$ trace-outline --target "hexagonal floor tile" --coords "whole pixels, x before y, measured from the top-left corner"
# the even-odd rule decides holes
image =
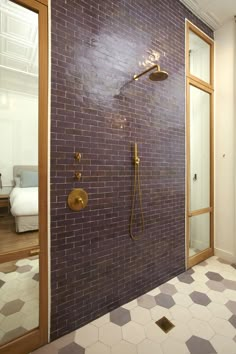
[[[193,301],[194,302],[198,304],[203,306],[207,306],[211,301],[207,295],[203,293],[196,291],[195,291],[191,293],[190,296]]]
[[[190,331],[191,329],[192,334],[198,337],[205,339],[210,340],[215,333],[214,332],[210,326],[206,321],[194,318],[190,320],[188,324]]]
[[[222,281],[224,278],[218,273],[210,271],[209,271],[205,274],[210,280],[217,281]]]
[[[150,309],[156,306],[156,302],[153,296],[146,294],[142,296],[137,299],[138,303],[139,306],[147,309]]]
[[[229,309],[225,306],[224,305],[212,302],[206,307],[212,312],[213,316],[228,320],[231,316],[232,314]]]
[[[95,343],[86,349],[86,354],[110,354],[111,350],[110,352],[110,347],[109,347],[103,343],[99,342],[97,342]]]
[[[32,268],[32,266],[28,265],[25,265],[18,267],[16,271],[16,272],[20,273],[24,273],[29,272]]]
[[[1,339],[1,344],[8,342],[16,338],[21,336],[26,333],[27,333],[27,330],[25,328],[21,327],[18,327],[12,330],[7,332]]]
[[[155,296],[155,298],[156,304],[163,307],[168,308],[168,309],[175,305],[175,303],[173,299],[170,295],[162,293],[161,293]]]
[[[135,322],[143,325],[151,321],[151,316],[150,311],[144,308],[138,306],[130,311],[132,320],[133,321]]]
[[[224,284],[225,288],[233,290],[236,290],[236,281],[231,280],[223,279],[222,283]]]
[[[179,341],[174,338],[170,337],[168,337],[162,344],[161,342],[161,347],[164,354],[177,353],[184,353],[182,354],[188,353],[187,348],[185,343]]]
[[[149,324],[145,326],[145,331],[147,339],[148,339],[156,343],[161,343],[169,336],[164,331],[160,329],[155,322],[150,322]]]
[[[189,307],[189,311],[192,313],[193,317],[203,320],[207,321],[211,319],[213,315],[212,314],[209,310],[207,305],[207,307],[194,303]]]
[[[141,342],[145,339],[145,336],[144,327],[139,324],[135,322],[131,321],[122,327],[122,330],[123,338],[127,341],[133,344],[137,344]]]
[[[229,300],[226,304],[225,306],[234,314],[236,315],[236,302],[231,300]]]
[[[210,342],[210,341],[201,338],[196,336],[192,336],[186,343],[187,346],[191,354],[201,354],[199,353],[210,354],[217,353],[216,351]]]
[[[136,346],[133,344],[127,342],[123,340],[121,342],[113,346],[112,345],[111,352],[113,354],[137,354]],[[98,354],[98,353],[99,352],[95,353]],[[101,353],[103,354],[102,351]]]
[[[194,280],[191,275],[190,275],[187,273],[183,273],[181,274],[177,277],[179,281],[187,284],[190,284],[194,282]]]
[[[83,354],[85,353],[85,349],[81,347],[81,346],[76,343],[72,342],[74,343],[71,343],[60,349],[59,348],[58,354]]]
[[[16,300],[14,300],[7,303],[3,306],[0,312],[1,313],[5,316],[8,316],[20,311],[24,304],[24,302],[22,300],[18,299]]]
[[[170,309],[170,312],[174,320],[176,320],[182,323],[187,323],[190,319],[191,321],[192,316],[191,312],[186,308],[178,305],[176,305]]]
[[[217,353],[218,354],[235,354],[236,352],[236,344],[233,339],[227,338],[223,336],[217,334],[210,340]]]
[[[137,348],[138,354],[162,354],[162,350],[161,349],[160,344],[154,342],[148,339],[145,339],[142,343],[138,344]]]
[[[230,323],[226,320],[219,318],[213,317],[209,322],[210,326],[212,327],[216,334],[222,335],[226,337],[233,338],[235,335],[235,329],[232,325],[231,323]]]
[[[223,283],[223,282],[216,281],[212,280],[208,280],[206,283],[206,284],[210,289],[215,291],[222,292],[226,289]]]
[[[174,285],[167,283],[164,284],[160,286],[160,290],[161,292],[169,295],[173,295],[177,293],[177,291]]]
[[[130,311],[124,308],[121,307],[114,310],[110,313],[110,320],[111,322],[116,324],[120,326],[122,326],[130,321],[131,321]]]
[[[229,319],[229,323],[230,322],[232,326],[236,328],[236,315],[232,315]]]
[[[97,341],[98,341],[98,328],[95,326],[91,324],[89,324],[75,331],[75,337],[74,341],[78,344],[85,348],[91,345]]]
[[[108,323],[99,328],[99,341],[100,341],[109,346],[115,345],[116,344],[120,342],[122,338],[122,334],[121,327],[113,323]],[[129,322],[129,323],[123,326],[122,328],[129,325],[132,322]]]

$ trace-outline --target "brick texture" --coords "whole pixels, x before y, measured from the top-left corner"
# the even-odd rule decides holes
[[[61,336],[110,311],[157,286],[183,271],[185,266],[185,56],[185,18],[189,19],[212,37],[212,32],[185,8],[179,1],[143,0],[57,0],[52,2],[52,87],[51,116],[51,340]],[[141,165],[141,183],[145,224],[145,231],[139,241],[132,241],[129,235],[129,225],[134,167],[132,161],[132,143],[138,142]],[[143,70],[138,64],[147,57],[147,50],[155,50],[161,53],[160,64],[169,74],[168,80],[161,82],[151,82],[146,75],[136,82],[130,80],[134,74]],[[67,206],[67,197],[70,191],[78,186],[88,191],[89,201],[87,208],[80,212],[72,212]],[[82,153],[82,162],[76,162],[72,156],[77,151]],[[76,181],[73,177],[75,170],[82,171],[81,181]],[[139,229],[138,213],[137,209],[135,226]]]

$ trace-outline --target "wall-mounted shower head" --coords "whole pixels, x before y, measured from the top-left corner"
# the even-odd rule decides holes
[[[168,78],[168,73],[165,71],[160,70],[160,66],[156,64],[141,73],[137,75],[134,75],[133,79],[135,80],[139,80],[137,79],[142,76],[155,68],[157,69],[149,75],[149,79],[153,81],[162,81]]]

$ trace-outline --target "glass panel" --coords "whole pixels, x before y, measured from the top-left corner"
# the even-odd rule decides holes
[[[2,49],[0,53],[0,175],[0,253],[9,252],[38,245],[38,123],[38,15],[32,11],[10,1],[0,0],[0,15],[1,19],[0,40],[0,45]]]
[[[0,342],[1,345],[22,335],[28,331],[38,327],[39,323],[39,265],[38,256],[34,256],[29,258],[0,264]]]
[[[190,30],[189,33],[189,59],[190,67],[189,69],[191,74],[204,81],[208,83],[210,83],[210,45]]]
[[[190,86],[190,210],[192,211],[210,207],[210,94],[199,89],[193,86]]]
[[[207,214],[203,214],[195,216],[189,218],[190,222],[190,238],[189,253],[190,257],[210,247],[210,215],[208,212]]]

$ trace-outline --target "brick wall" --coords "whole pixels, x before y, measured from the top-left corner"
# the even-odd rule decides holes
[[[212,32],[196,18],[177,0],[162,1],[158,0],[123,0],[112,2],[108,0],[52,0],[52,76],[51,135],[51,340],[61,336],[155,287],[183,271],[185,266],[185,60],[185,16],[212,36]],[[141,183],[145,224],[145,231],[140,240],[135,242],[129,237],[129,224],[133,176],[133,169],[131,146],[136,141],[139,145],[139,152],[141,159]],[[169,79],[163,82],[151,82],[147,76],[135,82],[130,80],[135,73],[142,71],[138,63],[147,57],[147,50],[155,50],[161,53],[160,63],[162,68],[168,71]],[[67,195],[75,187],[85,188],[89,196],[89,207],[78,213],[70,211],[67,206]],[[73,179],[74,170],[82,171],[82,178],[79,183]],[[75,162],[73,155],[76,150],[82,153],[82,162]]]

